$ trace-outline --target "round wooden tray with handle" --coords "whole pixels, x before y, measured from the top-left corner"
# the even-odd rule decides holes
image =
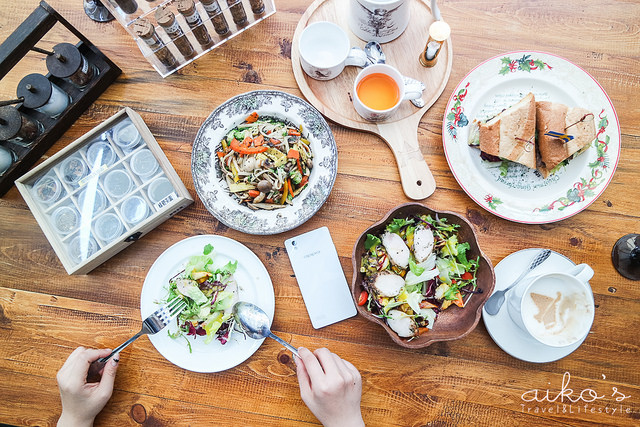
[[[388,144],[396,159],[404,193],[411,199],[420,200],[429,196],[435,191],[435,181],[420,149],[417,137],[418,125],[424,113],[429,109],[442,93],[450,75],[452,64],[452,49],[450,40],[445,41],[434,67],[426,68],[420,64],[418,58],[426,44],[429,26],[434,20],[429,7],[423,0],[410,0],[410,20],[407,28],[401,36],[390,42],[382,45],[386,58],[386,63],[395,67],[404,75],[422,81],[426,87],[423,93],[424,107],[418,108],[406,100],[388,121],[377,123],[367,121],[358,115],[352,104],[353,83],[360,69],[356,67],[346,67],[338,77],[327,81],[314,80],[304,73],[300,64],[299,45],[300,35],[306,26],[316,21],[329,21],[340,25],[347,33],[353,46],[364,47],[366,42],[356,37],[350,30],[348,24],[350,1],[344,0],[316,0],[305,12],[298,24],[294,36],[292,50],[292,63],[294,75],[300,89],[309,102],[330,120],[347,127],[376,134]]]

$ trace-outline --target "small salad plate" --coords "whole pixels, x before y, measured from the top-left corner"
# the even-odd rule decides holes
[[[512,321],[507,309],[507,301],[505,301],[499,312],[493,316],[489,315],[483,307],[483,318],[485,326],[492,338],[499,347],[507,353],[516,358],[524,361],[536,363],[545,363],[555,361],[565,357],[577,349],[582,343],[584,339],[572,345],[564,347],[553,347],[547,346],[537,341],[522,330]],[[494,292],[504,289],[510,285],[521,273],[527,266],[532,259],[541,249],[531,248],[518,251],[509,255],[499,262],[495,268],[496,281]],[[534,278],[540,274],[562,271],[568,271],[576,264],[568,258],[552,250],[549,258],[526,277],[518,286],[525,286]],[[511,293],[507,292],[507,299]]]
[[[620,128],[616,112],[610,99],[598,82],[584,70],[566,59],[548,53],[532,51],[518,51],[505,53],[487,60],[468,73],[453,91],[446,108],[442,131],[444,150],[450,169],[463,190],[480,206],[499,217],[516,222],[536,224],[559,221],[581,212],[594,202],[604,191],[612,178],[619,160],[621,144]],[[550,101],[564,104],[570,107],[583,107],[594,114],[596,137],[586,151],[578,155],[545,179],[538,171],[513,162],[491,163],[481,160],[479,149],[468,146],[469,132],[474,120],[486,120],[517,102],[531,91],[537,101]]]
[[[169,279],[182,271],[189,258],[194,255],[201,255],[205,246],[209,244],[213,246],[214,267],[221,267],[230,262],[239,261],[234,276],[238,284],[238,299],[252,303],[263,309],[272,323],[275,309],[274,291],[270,277],[264,265],[252,251],[237,241],[219,235],[200,235],[185,239],[176,243],[163,252],[152,265],[145,279],[141,294],[141,315],[143,319],[155,311],[166,298],[168,293]],[[174,333],[177,329],[177,322],[173,321],[167,328],[154,335],[149,336],[150,341],[162,356],[179,367],[196,372],[217,372],[232,368],[249,358],[260,346],[265,339],[257,340],[246,337],[240,332],[233,332],[225,345],[216,340],[208,344],[204,344],[204,337],[181,337],[174,339],[169,336],[168,332]],[[189,340],[191,352],[185,339]]]
[[[261,90],[237,95],[217,107],[204,122],[197,134],[193,145],[191,165],[193,179],[196,191],[210,213],[228,227],[250,234],[267,235],[285,232],[301,225],[315,214],[325,202],[333,187],[337,173],[337,146],[329,125],[316,109],[300,98],[281,91]],[[302,134],[309,141],[313,158],[313,163],[307,187],[293,199],[293,204],[281,209],[269,210],[253,210],[237,201],[230,192],[219,163],[217,153],[221,148],[221,140],[233,129],[253,113],[257,113],[259,117],[268,116],[291,124],[296,127],[302,127]]]

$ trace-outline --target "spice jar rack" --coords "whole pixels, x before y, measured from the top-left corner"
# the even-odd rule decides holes
[[[55,77],[49,73],[45,76],[34,74],[40,83],[45,82],[59,94],[58,88],[69,97],[68,106],[58,115],[47,114],[26,106],[24,102],[19,104],[15,109],[22,115],[40,126],[39,135],[28,145],[7,141],[0,141],[4,153],[11,153],[13,163],[0,177],[0,196],[4,195],[11,187],[16,179],[22,175],[43,156],[47,149],[51,147],[58,139],[119,75],[122,71],[82,34],[45,2],[41,1],[39,5],[0,46],[0,80],[12,70],[57,23],[61,24],[80,41],[74,46],[94,69],[96,73],[84,87],[80,87],[68,78]]]
[[[103,3],[118,21],[136,41],[140,50],[145,58],[163,78],[173,73],[276,12],[274,0],[106,0]]]

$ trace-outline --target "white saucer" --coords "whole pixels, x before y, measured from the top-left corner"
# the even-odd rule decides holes
[[[514,357],[527,362],[544,363],[555,361],[567,356],[579,347],[584,339],[572,345],[564,347],[553,347],[547,346],[537,341],[522,330],[514,323],[509,315],[506,300],[499,312],[494,316],[489,315],[483,307],[483,318],[485,326],[495,343],[504,351]],[[527,267],[529,263],[541,249],[537,248],[531,248],[518,251],[509,255],[499,262],[495,269],[496,282],[494,292],[508,287],[521,273]],[[525,286],[528,281],[541,274],[568,270],[576,264],[562,254],[552,251],[550,257],[527,276],[518,286]],[[506,294],[507,299],[511,291]]]

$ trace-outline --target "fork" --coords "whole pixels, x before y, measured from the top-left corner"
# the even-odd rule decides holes
[[[181,298],[177,297],[158,309],[144,320],[141,330],[135,335],[116,348],[107,356],[98,359],[90,364],[86,382],[99,382],[101,376],[99,373],[111,357],[125,348],[142,335],[152,335],[157,333],[169,324],[188,304]]]

